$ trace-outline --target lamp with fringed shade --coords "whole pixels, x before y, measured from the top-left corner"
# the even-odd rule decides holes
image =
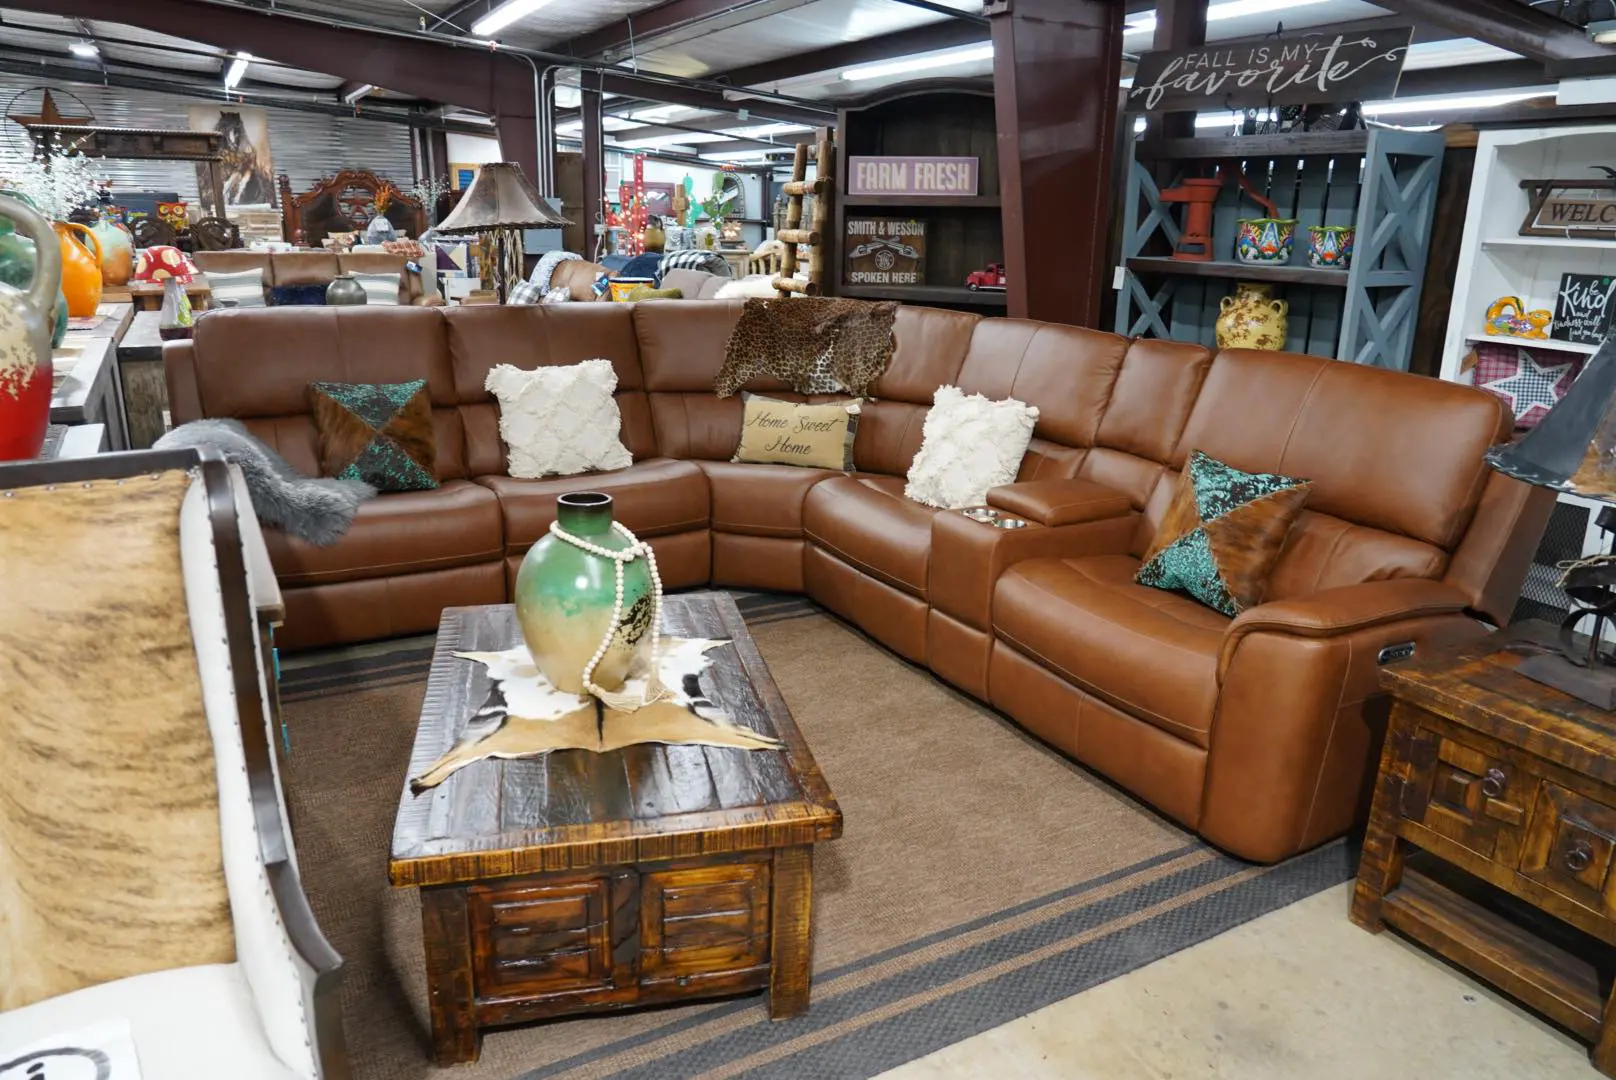
[[[1605,535],[1616,533],[1616,341],[1608,338],[1565,395],[1535,427],[1517,441],[1488,452],[1487,461],[1494,469],[1524,482],[1608,504],[1598,514],[1597,525]],[[1526,658],[1516,669],[1519,673],[1606,710],[1616,708],[1616,658],[1605,638],[1606,625],[1616,618],[1616,554],[1601,552],[1562,564],[1557,585],[1573,603],[1570,611],[1560,625],[1559,652],[1546,651]],[[1592,617],[1591,635],[1584,641],[1574,632],[1579,623]]]
[[[454,210],[435,229],[440,234],[476,233],[481,236],[483,251],[483,286],[496,290],[501,304],[507,299],[509,287],[524,277],[521,230],[532,228],[559,228],[573,223],[553,210],[524,175],[519,164],[512,162],[484,164]]]

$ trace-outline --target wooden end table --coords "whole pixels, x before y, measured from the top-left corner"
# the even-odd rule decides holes
[[[405,789],[396,820],[389,873],[394,886],[420,888],[435,1056],[440,1065],[476,1060],[484,1027],[767,989],[773,1018],[790,1018],[809,1007],[812,845],[841,835],[842,815],[730,597],[717,592],[666,597],[663,626],[670,635],[728,640],[713,650],[702,688],[736,722],[781,739],[783,752],[650,744],[602,754],[570,749],[531,759],[475,762],[417,798]],[[512,606],[445,609],[409,771],[418,776],[453,745],[492,686],[483,665],[455,658],[453,652],[505,650],[521,639]]]
[[[1591,1059],[1600,1072],[1616,1077],[1616,995],[1607,993],[1616,962],[1616,795],[1616,713],[1605,712],[1514,672],[1520,660],[1554,642],[1555,629],[1545,623],[1524,623],[1483,640],[1385,669],[1381,681],[1395,698],[1351,910],[1353,922],[1376,933],[1388,925],[1507,992],[1593,1044]]]

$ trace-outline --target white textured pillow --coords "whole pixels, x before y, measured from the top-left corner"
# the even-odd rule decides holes
[[[967,395],[953,385],[944,385],[935,390],[934,403],[924,423],[922,444],[907,475],[906,496],[929,506],[953,509],[984,504],[988,489],[1014,482],[1035,427],[1039,409],[1012,398],[996,402],[978,394]]]
[[[489,373],[484,385],[500,403],[500,434],[508,449],[509,475],[520,479],[627,468],[633,459],[620,440],[621,416],[613,395],[617,381],[611,362],[594,358],[574,365],[524,370],[508,364],[496,365]]]

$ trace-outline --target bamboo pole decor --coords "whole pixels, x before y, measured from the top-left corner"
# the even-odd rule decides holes
[[[834,188],[834,146],[829,128],[820,128],[816,133],[815,159],[816,177],[810,181],[806,179],[808,144],[798,144],[795,150],[791,180],[781,186],[787,200],[785,225],[775,235],[786,246],[780,273],[773,278],[772,285],[783,297],[798,293],[813,296],[821,295],[824,270],[827,262],[825,254],[830,238],[826,231]],[[803,197],[810,194],[815,196],[812,220],[807,229],[803,228]],[[800,262],[799,244],[807,246],[807,281],[799,280],[796,275]]]

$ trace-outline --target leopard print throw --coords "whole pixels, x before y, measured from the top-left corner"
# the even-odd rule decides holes
[[[824,393],[831,382],[851,396],[864,397],[885,371],[893,351],[892,328],[898,303],[890,301],[872,302],[840,298],[800,297],[787,299],[749,298],[729,339],[724,363],[714,382],[718,397],[731,396],[755,378],[776,378],[802,393]]]

